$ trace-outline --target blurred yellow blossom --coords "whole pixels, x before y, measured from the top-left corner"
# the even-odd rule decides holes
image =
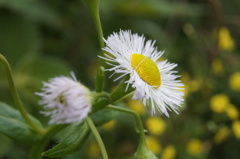
[[[188,153],[194,156],[197,156],[201,154],[203,150],[203,146],[201,141],[198,139],[192,139],[187,145],[187,149]]]
[[[230,51],[234,49],[234,40],[233,40],[229,31],[228,28],[224,27],[222,27],[219,29],[218,38],[218,46],[220,50],[225,51],[223,50]]]
[[[240,91],[240,72],[237,72],[232,75],[231,76],[229,80],[229,82],[231,89],[232,89],[236,91]]]
[[[136,112],[140,115],[143,115],[145,112],[145,108],[142,103],[137,100],[130,100],[128,103],[130,109],[134,110]]]
[[[150,150],[155,154],[159,154],[161,150],[161,146],[159,142],[158,138],[151,136],[147,136],[146,139],[147,145]]]
[[[229,100],[228,96],[227,96],[224,94],[219,94],[215,95],[211,98],[210,103],[211,108],[214,112],[218,113],[222,113],[225,112],[225,111],[230,103],[229,104]]]
[[[184,86],[179,88],[184,88],[182,89],[180,90],[183,91],[184,95],[184,99],[185,98],[190,94],[190,91],[189,86],[184,84]]]
[[[222,143],[229,135],[229,129],[226,127],[221,128],[215,135],[214,138],[214,142],[218,144]]]
[[[160,135],[164,132],[166,128],[166,124],[165,124],[164,120],[159,117],[150,117],[146,120],[146,124],[147,130],[148,130],[150,134],[159,135]]]
[[[182,74],[180,78],[181,80],[184,84],[184,86],[179,87],[184,89],[180,89],[181,92],[182,90],[184,94],[184,98],[186,98],[189,94],[189,88],[187,84],[190,78],[188,73],[186,72],[182,73]]]
[[[112,130],[114,128],[116,124],[116,120],[112,120],[108,122],[103,125],[102,126],[103,129],[108,130]]]
[[[187,72],[183,72],[185,73],[182,73],[181,77],[181,81],[185,84],[186,83],[190,80],[190,76],[189,75]]]
[[[234,121],[232,125],[232,127],[234,134],[235,134],[236,138],[240,139],[240,121]]]
[[[238,109],[233,105],[231,104],[230,103],[226,110],[227,115],[230,119],[234,120],[238,119],[239,115]]]
[[[189,23],[185,23],[183,27],[183,31],[189,36],[191,36],[195,31],[195,30],[192,24]]]
[[[98,146],[97,142],[93,141],[95,142],[91,142],[88,147],[88,152],[87,150],[89,158],[96,158],[100,156],[100,150]]]
[[[222,75],[224,71],[223,65],[221,60],[219,59],[214,59],[212,62],[211,66],[213,71],[216,75]]]
[[[184,84],[185,85],[180,87],[180,88],[184,88],[179,91],[183,91],[184,95],[184,98],[188,97],[189,93],[190,93],[190,89],[188,83],[190,79],[190,77],[188,73],[186,72],[184,72],[181,76],[181,80]]]
[[[165,148],[164,149],[162,153],[161,158],[162,159],[174,159],[176,156],[176,151],[173,145],[169,145]]]
[[[190,81],[189,82],[189,87],[191,92],[195,92],[199,90],[201,85],[201,81],[199,79],[195,79]]]
[[[202,81],[201,83],[201,79],[195,78],[197,79],[191,79],[188,73],[186,72],[184,72],[181,76],[181,81],[182,81],[184,85],[183,89],[184,88],[182,91],[184,92],[185,99],[189,94],[189,93],[198,91],[201,87]]]

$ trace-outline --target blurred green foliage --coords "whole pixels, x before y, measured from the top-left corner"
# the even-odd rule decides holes
[[[147,135],[154,138],[155,143],[149,141],[149,147],[155,148],[156,155],[163,159],[199,159],[203,158],[216,159],[238,159],[240,155],[239,149],[240,127],[238,123],[239,119],[240,100],[239,95],[239,78],[231,79],[233,74],[239,71],[239,52],[240,2],[236,0],[227,1],[221,0],[209,0],[205,1],[197,0],[100,0],[100,14],[105,38],[113,32],[117,32],[121,29],[130,29],[134,33],[144,34],[147,39],[154,39],[159,50],[165,50],[164,58],[178,64],[178,70],[186,87],[186,92],[185,102],[178,115],[171,113],[169,118],[158,115],[164,122],[166,127],[161,134],[153,134],[149,131]],[[100,52],[96,30],[89,10],[84,2],[80,0],[63,1],[57,0],[0,0],[0,51],[9,61],[12,67],[15,80],[24,104],[30,113],[46,124],[48,120],[39,113],[41,107],[37,105],[39,99],[33,93],[40,90],[42,81],[46,81],[50,78],[61,75],[68,75],[71,70],[75,72],[78,79],[93,90],[95,77],[99,64],[98,56]],[[108,152],[111,159],[123,158],[132,155],[136,150],[138,142],[138,136],[134,128],[134,121],[126,115],[118,114],[112,117],[116,123],[99,128]],[[26,158],[29,148],[0,134],[0,158],[9,159]],[[82,158],[96,159],[100,158],[100,154],[91,136],[88,143],[83,150],[63,158],[69,159]],[[0,72],[0,101],[14,106],[2,66]],[[212,97],[218,94],[225,94],[229,100],[221,113],[215,111],[221,104],[211,105]],[[141,116],[146,128],[148,128],[147,120],[151,117],[151,113],[143,113]],[[60,137],[58,135],[55,140],[48,147],[54,146]],[[109,89],[117,83],[106,85]],[[130,105],[126,99],[124,106],[128,107]],[[231,112],[239,115],[233,117]],[[230,104],[234,109],[230,112]],[[222,135],[218,133],[224,128]]]

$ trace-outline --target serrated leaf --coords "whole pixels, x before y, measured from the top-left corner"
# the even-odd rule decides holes
[[[35,142],[40,139],[40,136],[27,125],[22,117],[18,111],[12,108],[4,103],[0,102],[0,132],[16,141],[20,142],[24,144],[31,144]],[[33,117],[29,115],[33,122],[38,125],[41,126],[41,124],[38,120]]]
[[[83,123],[79,124],[75,124],[71,125],[67,134],[62,141],[51,149],[47,151],[42,153],[43,156],[49,157],[51,158],[63,156],[74,153],[80,150],[80,148],[84,145],[90,134],[90,129],[87,123],[84,121]]]

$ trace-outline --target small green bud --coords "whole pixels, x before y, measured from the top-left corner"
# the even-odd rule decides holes
[[[140,144],[137,151],[134,156],[134,159],[157,159],[157,158],[152,151],[151,151],[146,147],[148,146],[144,144]]]

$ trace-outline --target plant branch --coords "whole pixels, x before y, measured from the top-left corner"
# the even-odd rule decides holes
[[[123,112],[129,114],[133,116],[136,122],[138,130],[139,130],[140,140],[140,144],[144,144],[146,145],[145,135],[143,126],[141,120],[140,116],[134,111],[129,109],[124,108],[111,105],[107,107],[107,108]]]
[[[88,124],[90,128],[93,133],[96,140],[99,146],[100,150],[102,154],[103,159],[108,159],[108,156],[103,142],[99,133],[98,132],[98,131],[95,126],[91,118],[89,116],[88,118],[87,116],[86,121]]]
[[[99,43],[101,49],[104,48],[103,33],[100,17],[99,12],[99,0],[85,0],[85,1],[90,9],[93,16],[93,17],[95,24],[98,35]],[[101,65],[104,66],[105,66],[105,60],[103,59],[101,59]],[[104,57],[104,53],[102,49],[101,54],[101,56]]]
[[[6,58],[1,54],[0,55],[0,62],[3,64],[6,74],[10,89],[17,107],[21,114],[24,119],[29,126],[39,134],[42,135],[46,134],[45,133],[45,129],[42,128],[38,126],[34,123],[33,122],[28,115],[27,111],[25,109],[19,96],[19,94],[15,85],[12,74],[11,68]]]

